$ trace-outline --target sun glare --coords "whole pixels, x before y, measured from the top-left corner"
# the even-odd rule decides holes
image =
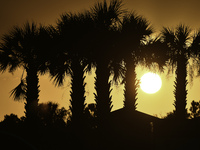
[[[158,74],[152,73],[151,72],[144,74],[141,78],[140,85],[141,89],[146,93],[151,94],[156,93],[160,89],[162,85],[162,81]]]

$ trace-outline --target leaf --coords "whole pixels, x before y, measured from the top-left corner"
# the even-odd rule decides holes
[[[19,101],[24,99],[26,95],[26,83],[25,79],[21,79],[21,81],[19,85],[17,86],[12,90],[11,90],[10,94],[11,92],[10,97],[12,96],[15,101]]]

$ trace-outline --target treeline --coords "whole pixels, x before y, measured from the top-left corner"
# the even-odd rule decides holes
[[[65,128],[71,124],[71,114],[70,110],[66,110],[64,107],[60,108],[57,106],[60,106],[56,103],[50,102],[46,102],[48,103],[39,103],[38,106],[39,125],[45,127],[54,127]],[[86,106],[84,110],[84,114],[83,118],[88,122],[87,126],[91,129],[95,129],[96,127],[96,123],[97,113],[96,104],[92,103]],[[5,127],[8,128],[16,127],[21,125],[24,124],[26,118],[23,116],[19,118],[18,116],[12,113],[9,115],[5,115],[3,120],[0,123],[0,125]],[[191,103],[191,108],[190,106],[189,111],[187,114],[187,118],[190,119],[199,119],[200,117],[200,101],[198,102],[197,102],[193,100]],[[166,116],[161,116],[161,119],[176,119],[176,117],[173,110],[173,112],[166,113]]]
[[[71,123],[71,114],[70,110],[66,110],[64,107],[60,108],[57,106],[60,106],[56,103],[50,102],[46,102],[48,103],[39,103],[38,108],[38,125],[41,127],[45,127],[52,128],[56,127],[57,128],[67,128]],[[3,120],[0,123],[1,128],[2,126],[8,128],[15,128],[22,125],[26,123],[26,119],[25,116],[20,117],[20,118],[16,115],[12,113],[9,115],[5,115]],[[96,113],[96,105],[92,103],[86,106],[84,110],[84,119],[88,121],[85,122],[88,122],[88,128],[95,128],[96,124],[95,125]]]

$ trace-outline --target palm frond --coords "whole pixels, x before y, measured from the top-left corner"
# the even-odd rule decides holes
[[[126,56],[124,57],[129,57],[131,53],[136,60],[138,55],[141,55],[138,53],[140,53],[138,49],[140,47],[141,43],[143,43],[146,37],[149,36],[152,32],[152,28],[149,22],[143,17],[138,15],[134,12],[129,12],[131,13],[126,14],[122,20],[120,32],[121,32],[121,36],[124,39],[119,42],[122,43],[123,46],[120,47],[126,47],[126,51],[123,54]]]
[[[17,86],[12,90],[11,89],[10,96],[11,97],[12,96],[15,101],[19,101],[24,99],[26,95],[26,83],[25,79],[21,79],[21,81],[19,85]]]
[[[37,57],[36,55],[39,53],[36,53],[37,49],[36,47],[37,45],[37,39],[39,35],[39,31],[36,23],[32,22],[32,23],[27,22],[22,26],[15,26],[10,30],[8,34],[3,35],[2,40],[2,42],[0,46],[1,51],[0,56],[1,54],[0,67],[1,71],[5,71],[6,68],[7,70],[8,68],[9,72],[13,72],[17,69],[16,68],[23,66],[27,66],[24,64],[26,64],[32,60],[32,61],[36,61],[34,60],[38,58]]]
[[[175,35],[176,37],[176,42],[180,44],[177,45],[183,45],[181,46],[187,47],[187,45],[190,45],[190,41],[191,37],[190,35],[192,30],[191,29],[190,27],[183,24],[181,24],[177,26],[176,29]]]
[[[15,50],[13,50],[13,47],[17,44],[17,40],[15,39],[15,35],[19,36],[18,35],[18,30],[17,28],[13,28],[13,30],[11,30],[9,34],[7,34],[3,35],[2,40],[4,42],[0,43],[0,71],[4,72],[4,71],[8,69],[9,72],[14,72],[21,64],[21,59],[20,61],[19,56]],[[13,31],[14,30],[16,31]]]
[[[175,39],[176,39],[175,35],[175,31],[174,30],[167,27],[163,27],[163,30],[162,28],[161,33],[162,37],[161,38],[162,42],[165,42],[168,46],[173,48],[176,47]]]
[[[101,26],[101,27],[105,26],[104,27],[108,28],[112,25],[113,25],[114,22],[120,20],[120,15],[124,13],[124,10],[122,8],[123,4],[121,0],[111,0],[109,5],[106,0],[102,1],[104,2],[98,2],[91,8],[91,12],[93,15],[94,20],[99,24],[96,24]]]
[[[70,64],[69,64],[65,62],[63,64],[59,63],[58,64],[54,64],[50,65],[50,70],[51,80],[53,80],[53,82],[55,85],[56,86],[62,86],[65,80],[65,77],[70,74],[71,74]]]
[[[167,61],[169,60],[169,56],[167,55],[170,50],[165,43],[161,42],[160,37],[161,36],[156,36],[158,37],[146,39],[145,43],[141,46],[141,55],[140,53],[141,59],[144,59],[144,66],[149,67],[147,68],[151,68],[158,69],[155,66],[158,66],[158,68],[161,71],[163,71],[163,67],[165,66],[166,62]],[[157,65],[154,64],[156,63]]]
[[[178,47],[176,32],[177,31],[172,28],[167,27],[163,27],[162,31],[161,32],[161,40],[169,49],[168,53],[167,54],[170,58],[168,62],[167,66],[171,66],[169,70],[171,71],[169,72],[173,72],[175,69],[174,65],[175,66],[176,66],[177,58],[177,54],[181,53],[178,51],[180,51]]]
[[[191,65],[189,60],[189,64],[189,73],[191,81],[190,84],[192,81],[195,73],[197,73],[197,77],[198,76],[200,75],[200,64],[199,66],[200,62],[200,28],[199,30],[195,32],[192,38],[193,39],[191,44],[189,48],[188,47],[188,51],[191,52],[190,55],[190,57],[193,59],[189,59],[192,60],[192,64]]]
[[[122,30],[126,31],[126,32],[130,31],[128,32],[134,32],[135,34],[138,33],[138,35],[150,35],[152,33],[153,29],[150,23],[147,19],[142,16],[139,15],[135,12],[131,12],[124,15],[122,23]]]
[[[113,80],[116,85],[118,85],[119,82],[121,85],[123,78],[124,80],[125,73],[126,71],[124,63],[121,61],[112,61],[109,66],[110,71],[111,69],[111,73],[113,76]]]
[[[199,57],[200,55],[200,28],[199,30],[195,32],[192,38],[192,43],[190,47],[188,48],[195,53],[193,54],[196,55]]]
[[[1,44],[0,50],[1,50],[3,51],[0,51],[0,72],[4,72],[6,69],[7,71],[7,69],[9,66],[10,59],[6,52],[4,51],[3,50],[4,48]]]
[[[53,84],[54,82],[55,86],[62,86],[65,80],[65,73],[64,72],[62,73],[58,73],[51,78],[52,80],[53,78]]]

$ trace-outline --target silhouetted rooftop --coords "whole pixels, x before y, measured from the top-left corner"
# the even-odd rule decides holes
[[[127,110],[125,108],[121,108],[121,109],[116,110],[111,113],[111,118],[116,119],[114,118],[118,119],[116,118],[120,119],[124,118],[125,119],[138,120],[150,122],[156,121],[161,119],[159,118],[145,113],[135,110],[137,111]]]

